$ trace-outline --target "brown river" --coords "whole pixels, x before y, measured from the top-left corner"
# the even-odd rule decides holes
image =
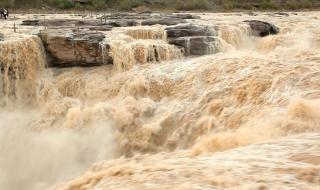
[[[138,190],[142,189],[177,190],[239,190],[320,190],[320,12],[298,12],[288,16],[259,13],[253,18],[270,22],[280,27],[280,34],[261,37],[250,36],[250,28],[241,22],[252,17],[245,13],[217,13],[198,14],[202,18],[188,21],[194,24],[200,24],[212,27],[219,26],[217,33],[219,43],[209,55],[185,57],[177,47],[168,44],[164,29],[162,25],[148,26],[123,27],[104,32],[105,41],[110,42],[113,63],[95,67],[56,68],[47,66],[44,48],[40,39],[35,35],[42,27],[18,25],[24,20],[36,17],[30,14],[17,14],[8,20],[0,20],[0,31],[6,40],[0,42],[0,190],[41,190],[45,189],[64,190]],[[45,15],[46,19],[53,18],[66,19],[79,17],[69,14]],[[13,23],[17,24],[17,33],[13,32]],[[149,49],[157,48],[157,56]]]

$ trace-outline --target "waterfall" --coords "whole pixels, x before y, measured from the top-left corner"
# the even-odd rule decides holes
[[[247,25],[221,25],[220,27],[219,25],[218,36],[223,42],[221,43],[228,46],[223,48],[230,49],[230,48],[237,49],[249,48],[252,43],[252,37],[250,37],[250,27]]]
[[[37,89],[38,81],[45,67],[45,56],[43,47],[41,42],[39,38],[35,36],[25,36],[16,40],[4,41],[0,42],[0,53],[1,77],[0,99],[3,106],[12,104],[19,105],[35,105],[37,100]]]
[[[165,29],[165,27],[160,25],[155,25],[157,26],[143,26],[128,28],[125,32],[126,35],[130,36],[135,39],[156,39],[166,41],[167,39],[167,35]]]

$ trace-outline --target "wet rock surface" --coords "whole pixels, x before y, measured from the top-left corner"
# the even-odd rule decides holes
[[[249,24],[251,29],[252,35],[255,36],[260,37],[264,37],[270,35],[278,34],[280,31],[279,27],[275,26],[275,25],[268,22],[261,21],[257,20],[247,20],[243,22],[245,22]]]
[[[217,45],[218,41],[217,40],[214,36],[193,36],[189,37],[182,37],[170,40],[170,43],[183,48],[186,56],[193,55],[203,55],[210,54],[218,52]]]
[[[215,47],[216,45],[216,40],[214,36],[218,35],[217,34],[216,31],[212,28],[206,26],[187,24],[189,25],[178,25],[166,28],[166,31],[169,43],[183,48],[186,56],[193,55],[203,55],[213,53],[217,51]]]
[[[167,37],[170,38],[174,38],[190,36],[214,36],[216,35],[216,31],[212,28],[205,26],[189,24],[185,25],[179,25],[168,27],[165,29],[167,34]]]
[[[92,66],[101,65],[105,63],[110,63],[109,57],[104,56],[102,49],[106,49],[107,52],[110,46],[104,45],[106,47],[101,47],[101,43],[105,37],[102,33],[90,32],[73,32],[70,30],[43,30],[40,32],[40,36],[43,42],[44,42],[45,48],[48,54],[49,65],[59,67],[85,66]]]
[[[134,20],[122,19],[118,19],[116,20],[112,20],[108,21],[107,20],[105,24],[113,27],[124,27],[137,26],[138,24],[138,22]]]

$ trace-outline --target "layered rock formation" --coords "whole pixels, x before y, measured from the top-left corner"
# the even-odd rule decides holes
[[[273,24],[267,22],[256,20],[248,20],[243,22],[248,23],[251,29],[251,34],[254,36],[260,37],[264,37],[270,35],[278,34],[280,30],[278,27]]]
[[[166,31],[169,43],[183,48],[186,56],[193,55],[202,55],[214,53],[217,51],[216,47],[216,42],[217,42],[215,37],[217,33],[214,29],[206,26],[201,26],[189,24],[185,25],[178,25],[166,28]]]
[[[100,65],[113,62],[106,52],[108,52],[110,48],[108,45],[100,43],[106,38],[102,33],[88,32],[74,32],[70,30],[44,30],[40,32],[40,36],[43,42],[44,42],[45,48],[48,54],[49,62],[51,66],[65,67],[76,66],[93,66]]]
[[[135,44],[142,44],[140,43],[132,43],[132,40],[162,40],[161,47],[164,47],[164,42],[173,45],[182,50],[185,56],[197,56],[215,53],[221,51],[221,40],[226,42],[233,46],[241,42],[235,41],[238,37],[233,35],[249,35],[260,37],[279,33],[279,28],[271,23],[257,20],[247,20],[243,23],[247,23],[250,30],[248,34],[243,34],[235,29],[235,33],[231,35],[228,27],[216,25],[194,24],[188,23],[188,19],[198,19],[201,17],[188,14],[154,14],[146,13],[142,14],[124,13],[110,14],[99,17],[95,20],[91,19],[46,19],[26,20],[22,22],[22,25],[33,26],[44,26],[48,29],[40,32],[40,36],[44,43],[48,55],[50,66],[66,67],[75,66],[92,66],[113,63],[112,55],[110,45],[113,40],[118,39],[123,40],[117,36],[128,35],[127,40],[123,43],[129,43],[125,46],[129,48],[137,48]],[[149,52],[147,58],[142,59],[152,62],[163,60],[159,55],[159,42],[155,42],[148,41],[148,49],[145,45],[143,52]],[[126,54],[129,60],[133,59],[130,54],[126,53],[125,47],[122,51]],[[218,36],[221,29],[227,35]],[[169,52],[174,50],[170,46],[166,46]],[[111,37],[105,43],[104,38],[107,36]],[[136,50],[132,49],[131,54],[135,54]],[[135,38],[129,40],[129,36]],[[153,29],[144,28],[144,26]],[[164,27],[157,27],[160,25]]]

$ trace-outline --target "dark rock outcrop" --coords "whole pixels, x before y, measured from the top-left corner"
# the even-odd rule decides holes
[[[170,43],[183,48],[186,56],[193,55],[201,55],[212,54],[218,52],[218,47],[217,49],[218,42],[215,36],[193,36],[191,37],[181,37],[176,39],[172,39],[170,42]]]
[[[195,55],[202,55],[215,53],[217,50],[217,41],[215,37],[216,35],[216,31],[212,28],[210,28],[206,26],[187,24],[188,25],[182,25],[170,26],[165,29],[167,34],[168,40],[168,42],[184,49],[184,52],[186,56]]]
[[[40,20],[26,20],[22,21],[22,24],[20,25],[31,26],[40,26],[41,25],[40,22],[41,24]]]
[[[248,21],[243,21],[249,24],[251,29],[251,35],[259,37],[265,37],[265,36],[278,34],[280,31],[280,29],[276,26],[273,24],[267,22],[256,20],[246,20]]]
[[[165,30],[166,30],[167,36],[169,38],[176,38],[190,36],[215,36],[216,34],[215,30],[206,26],[202,26],[189,24],[187,25],[180,25],[167,27]]]
[[[124,27],[137,26],[138,24],[138,22],[134,20],[122,19],[118,20],[114,20],[106,21],[106,23],[105,24],[110,26],[117,27]]]
[[[40,31],[40,37],[44,43],[45,48],[48,54],[48,58],[50,66],[61,67],[84,66],[94,66],[112,62],[111,57],[105,52],[108,52],[110,48],[108,45],[101,45],[101,43],[105,37],[103,34],[94,32],[87,32],[75,33],[70,30],[46,30]]]

